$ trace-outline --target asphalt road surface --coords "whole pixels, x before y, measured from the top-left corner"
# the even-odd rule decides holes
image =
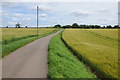
[[[34,41],[30,43],[25,46],[18,49],[10,54],[6,56],[2,59],[2,77],[5,78],[47,78],[48,68],[48,63],[47,65],[48,59],[48,46],[51,38],[60,32],[61,32],[61,30],[57,32],[46,37],[41,38]]]

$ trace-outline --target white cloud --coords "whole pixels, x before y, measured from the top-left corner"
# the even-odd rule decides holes
[[[114,19],[100,19],[97,21],[108,22],[112,22],[116,20]]]
[[[31,0],[18,0],[20,1],[16,0],[2,0],[2,2],[118,2],[120,0],[33,0],[35,1]]]
[[[17,22],[10,21],[6,23],[10,24],[8,25],[15,25],[16,23]]]
[[[37,5],[39,8],[39,12],[42,13],[46,12],[53,13],[57,12],[59,10],[53,9],[57,6],[55,5],[54,5],[51,3],[42,3],[44,4],[39,3],[37,4],[33,4],[33,6],[27,9],[29,9],[33,11],[37,11]]]
[[[18,18],[15,17],[11,17],[11,20],[14,21],[18,21]]]
[[[4,16],[2,17],[11,18],[11,20],[15,21],[18,20],[30,20],[35,19],[35,15],[30,14],[18,13],[13,13],[12,15],[8,13],[6,13],[2,15]],[[3,18],[3,19],[4,19],[5,18]]]
[[[12,15],[15,16],[17,17],[25,15],[26,14],[20,13],[16,13]]]
[[[46,14],[41,14],[38,16],[42,17],[46,17],[48,15]]]
[[[109,9],[102,8],[101,10],[100,8],[100,12],[105,13],[109,12]]]
[[[47,11],[51,9],[46,6],[40,5],[39,8],[40,11]]]
[[[4,26],[2,27],[9,26],[16,26],[14,25],[18,22],[12,21],[3,21],[2,25]]]
[[[104,25],[114,25],[118,23],[119,22],[115,19],[98,19],[99,24]]]
[[[17,6],[18,3],[14,2],[3,2],[2,5],[2,7],[13,7]]]
[[[27,17],[29,18],[24,18],[21,20],[27,21],[31,21],[33,19],[31,18]]]
[[[27,15],[23,13],[13,13],[12,15],[8,13],[3,13],[3,16],[8,17],[19,17]]]
[[[41,19],[48,22],[51,24],[55,24],[61,21],[58,20],[60,19],[58,19],[55,17],[51,17],[47,18]],[[64,21],[63,20],[63,22],[64,22]]]
[[[44,5],[39,5],[39,11],[50,11],[51,10],[48,6]],[[35,5],[30,8],[29,9],[33,10],[37,10],[37,5]]]
[[[4,18],[2,18],[3,23],[2,24],[3,24],[3,26],[7,26],[8,25],[8,26],[14,26],[17,22],[20,22],[22,24],[22,26],[29,25],[31,23],[36,20],[36,15],[33,15],[33,14],[24,14],[24,13],[13,13],[13,14],[10,13],[10,14],[9,13],[5,13],[3,16]],[[6,20],[5,18],[7,18]],[[9,19],[9,20],[8,20]]]
[[[78,10],[74,11],[70,14],[77,16],[87,16],[91,14],[90,12],[82,10]]]

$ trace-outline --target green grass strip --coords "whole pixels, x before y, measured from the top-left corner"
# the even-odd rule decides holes
[[[52,32],[46,34],[42,34],[38,36],[32,36],[34,37],[30,36],[32,37],[27,37],[22,39],[10,42],[7,44],[3,44],[2,47],[2,57],[3,57],[14,51],[19,48],[37,39],[43,37],[47,36],[58,31],[58,29],[57,29]],[[0,45],[1,45],[1,44],[0,43]]]
[[[61,36],[62,33],[61,33],[57,35],[52,38],[49,45],[49,49],[48,60],[49,71],[48,72],[48,78],[86,78],[86,80],[90,80],[87,78],[92,78],[92,80],[98,80],[94,74],[90,72],[90,70],[81,62],[76,58],[64,44],[62,41]]]

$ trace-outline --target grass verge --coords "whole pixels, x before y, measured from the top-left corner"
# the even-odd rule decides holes
[[[83,78],[87,80],[89,79],[87,78],[97,79],[95,75],[92,73],[90,71],[85,65],[76,58],[77,57],[73,55],[70,51],[64,44],[62,41],[61,36],[62,33],[59,33],[59,34],[53,37],[50,42],[49,46],[48,63],[49,69],[48,74],[48,78]]]
[[[2,57],[3,57],[14,51],[19,48],[37,39],[43,37],[47,36],[58,31],[58,29],[57,29],[52,32],[46,34],[42,34],[38,36],[35,36],[25,37],[18,40],[18,39],[15,41],[10,42],[7,44],[2,44]]]

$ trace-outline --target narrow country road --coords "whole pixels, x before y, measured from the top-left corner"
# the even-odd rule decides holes
[[[2,77],[5,78],[47,78],[48,68],[48,63],[47,65],[48,59],[48,47],[50,40],[52,37],[60,32],[61,32],[61,30],[57,32],[46,37],[41,38],[34,41],[30,43],[25,46],[18,49],[2,59]]]

